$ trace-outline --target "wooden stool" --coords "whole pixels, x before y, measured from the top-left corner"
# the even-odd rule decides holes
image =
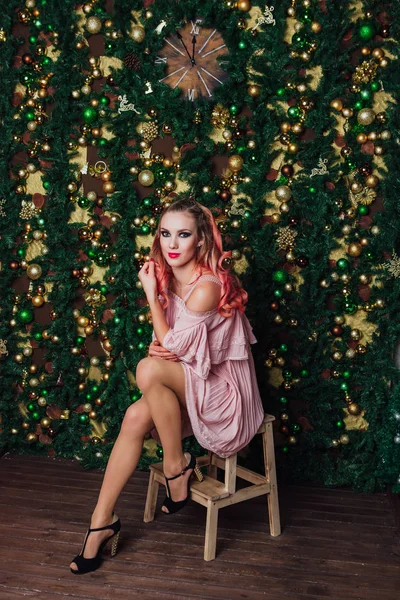
[[[279,536],[281,532],[276,475],[272,422],[276,419],[272,416],[266,414],[264,420],[257,433],[262,435],[265,471],[265,477],[259,474],[237,465],[237,454],[224,459],[210,452],[206,456],[198,458],[198,463],[200,467],[208,466],[208,474],[201,483],[192,477],[190,488],[190,498],[207,508],[207,515],[204,554],[204,560],[209,561],[215,559],[217,534],[218,514],[219,509],[252,498],[262,495],[267,495],[269,516],[270,532],[271,536]],[[151,522],[154,517],[160,483],[165,485],[165,480],[162,468],[162,463],[157,463],[150,466],[150,477],[144,515],[144,522]],[[236,491],[236,477],[249,481],[251,485]],[[224,482],[219,482],[216,477],[217,473],[217,466],[225,471]]]

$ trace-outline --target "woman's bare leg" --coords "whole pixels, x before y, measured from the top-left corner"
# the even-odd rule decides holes
[[[185,406],[185,374],[181,364],[156,358],[146,358],[139,363],[136,375],[138,385],[144,393],[153,420],[163,446],[164,466],[164,474],[169,477],[179,474],[187,463],[182,451],[181,434],[181,406]],[[174,501],[183,500],[187,494],[187,479],[191,476],[191,471],[170,483],[171,496]],[[165,508],[163,512],[169,512]]]
[[[115,443],[109,459],[99,495],[91,520],[91,528],[104,527],[112,522],[112,514],[116,502],[125,485],[135,469],[140,458],[145,434],[154,427],[149,407],[144,396],[127,409],[118,437]],[[89,536],[84,553],[84,558],[90,558],[96,555],[101,541],[111,534],[110,529],[102,532],[94,532]],[[71,569],[77,569],[75,563],[71,563]]]

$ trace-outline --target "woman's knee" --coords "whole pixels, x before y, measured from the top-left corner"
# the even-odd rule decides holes
[[[125,413],[125,415],[122,424],[121,431],[123,430],[135,435],[143,436],[151,430],[153,426],[153,424],[149,410],[145,403],[144,397],[137,402],[129,406]]]
[[[138,388],[144,392],[147,389],[159,381],[160,368],[159,359],[150,357],[148,357],[143,359],[138,363],[136,371],[136,381]]]

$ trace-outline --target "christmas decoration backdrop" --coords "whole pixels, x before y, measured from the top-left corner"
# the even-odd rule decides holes
[[[277,458],[290,478],[316,478],[328,485],[349,485],[369,492],[388,484],[400,492],[400,415],[399,372],[394,359],[398,336],[399,257],[398,158],[399,4],[369,1],[287,0],[271,5],[257,1],[93,0],[85,4],[47,0],[9,1],[3,11],[0,31],[1,81],[0,111],[2,128],[0,195],[1,310],[0,315],[1,447],[6,450],[77,458],[86,467],[104,467],[126,408],[141,396],[134,379],[135,366],[147,352],[152,326],[137,272],[148,256],[162,206],[189,193],[212,210],[227,249],[233,251],[229,266],[237,272],[249,293],[248,314],[259,342],[253,351],[266,411],[276,415]],[[162,456],[162,450],[149,438],[143,450],[142,467]]]

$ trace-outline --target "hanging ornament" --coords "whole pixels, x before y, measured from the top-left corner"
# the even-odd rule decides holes
[[[282,227],[276,231],[278,251],[285,250],[294,246],[297,235],[297,231],[288,226]]]
[[[35,280],[41,277],[42,273],[42,269],[40,265],[33,263],[35,264],[30,264],[27,269],[27,275],[30,279]]]
[[[391,260],[388,261],[379,266],[384,269],[388,271],[392,276],[396,278],[400,278],[400,257],[393,251]]]
[[[86,22],[86,28],[91,35],[99,33],[102,27],[102,22],[98,17],[94,16],[89,16]]]
[[[153,172],[147,169],[140,172],[138,178],[139,182],[142,186],[147,187],[152,186],[152,185],[154,181],[154,176]]]
[[[375,113],[372,109],[368,108],[363,108],[358,112],[357,117],[358,122],[362,125],[370,125],[375,119]]]
[[[318,162],[318,168],[313,168],[311,172],[310,177],[312,177],[316,175],[320,175],[329,174],[329,172],[326,166],[326,165],[328,161],[329,160],[320,158]]]
[[[140,25],[133,25],[131,31],[131,36],[132,38],[135,42],[140,43],[144,41],[145,37],[145,32],[144,28]]]
[[[7,342],[6,340],[0,339],[0,356],[3,355],[7,356],[8,354],[7,345],[6,347]]]

